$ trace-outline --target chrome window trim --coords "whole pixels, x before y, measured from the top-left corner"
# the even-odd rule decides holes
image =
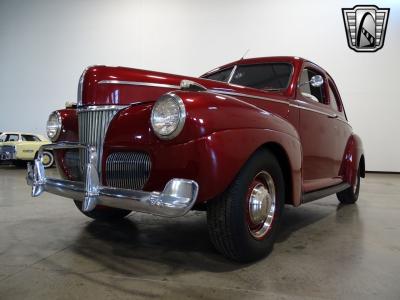
[[[320,114],[327,116],[331,118],[335,118],[335,119],[343,122],[350,125],[348,121],[342,118],[336,114],[332,114],[324,112],[314,109],[306,107],[301,106],[296,104],[291,104],[290,102],[289,106],[292,107],[294,107],[305,110]],[[296,100],[294,101],[298,101],[300,100]]]
[[[329,117],[334,117],[334,115],[332,114],[320,111],[319,111],[315,109],[310,108],[301,106],[294,104],[290,104],[291,107],[294,107],[305,110],[317,113],[328,116]]]
[[[232,79],[237,68],[237,65],[235,65],[232,69],[228,79],[227,82],[227,83],[231,83],[230,82]]]
[[[115,84],[126,85],[143,86],[152,87],[169,88],[180,89],[180,86],[178,85],[173,85],[161,83],[155,83],[143,82],[133,81],[113,80],[102,80],[97,83],[99,84]]]
[[[280,100],[272,99],[260,96],[253,95],[241,93],[227,91],[223,91],[214,89],[211,89],[208,91],[213,92],[219,94],[221,94],[233,96],[238,96],[257,99],[263,100],[280,103],[287,104],[289,104],[289,102],[284,100]]]

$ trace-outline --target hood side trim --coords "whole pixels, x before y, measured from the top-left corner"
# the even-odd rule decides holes
[[[156,87],[165,88],[180,89],[180,86],[178,85],[174,85],[159,83],[142,82],[132,81],[111,80],[110,80],[102,80],[97,83],[99,84],[113,84],[128,85],[141,86]]]

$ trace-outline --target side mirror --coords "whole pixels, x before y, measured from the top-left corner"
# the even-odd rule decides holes
[[[319,87],[323,85],[324,81],[322,76],[320,75],[316,75],[312,77],[309,83],[310,83],[312,87]]]

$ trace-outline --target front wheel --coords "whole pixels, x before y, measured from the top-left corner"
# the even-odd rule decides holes
[[[264,256],[272,249],[279,226],[284,206],[285,190],[283,174],[277,158],[269,151],[264,149],[258,151],[251,157],[225,192],[218,198],[210,202],[208,206],[207,219],[210,237],[216,249],[229,258],[238,261],[244,262],[253,261]]]
[[[127,210],[109,207],[102,206],[98,206],[93,210],[89,212],[84,212],[82,209],[82,201],[74,200],[74,202],[78,209],[86,216],[95,220],[106,221],[110,222],[115,221],[117,221],[125,217],[131,213],[131,211]]]

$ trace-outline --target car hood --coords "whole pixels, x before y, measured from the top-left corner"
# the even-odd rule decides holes
[[[158,97],[167,92],[180,89],[180,84],[182,80],[188,80],[193,81],[203,86],[208,90],[215,93],[227,94],[234,96],[247,95],[255,97],[276,98],[280,98],[277,93],[269,92],[241,86],[200,78],[138,69],[121,67],[95,66],[89,68],[83,73],[81,83],[80,92],[78,92],[79,101],[81,105],[127,105],[139,103],[156,101]]]

